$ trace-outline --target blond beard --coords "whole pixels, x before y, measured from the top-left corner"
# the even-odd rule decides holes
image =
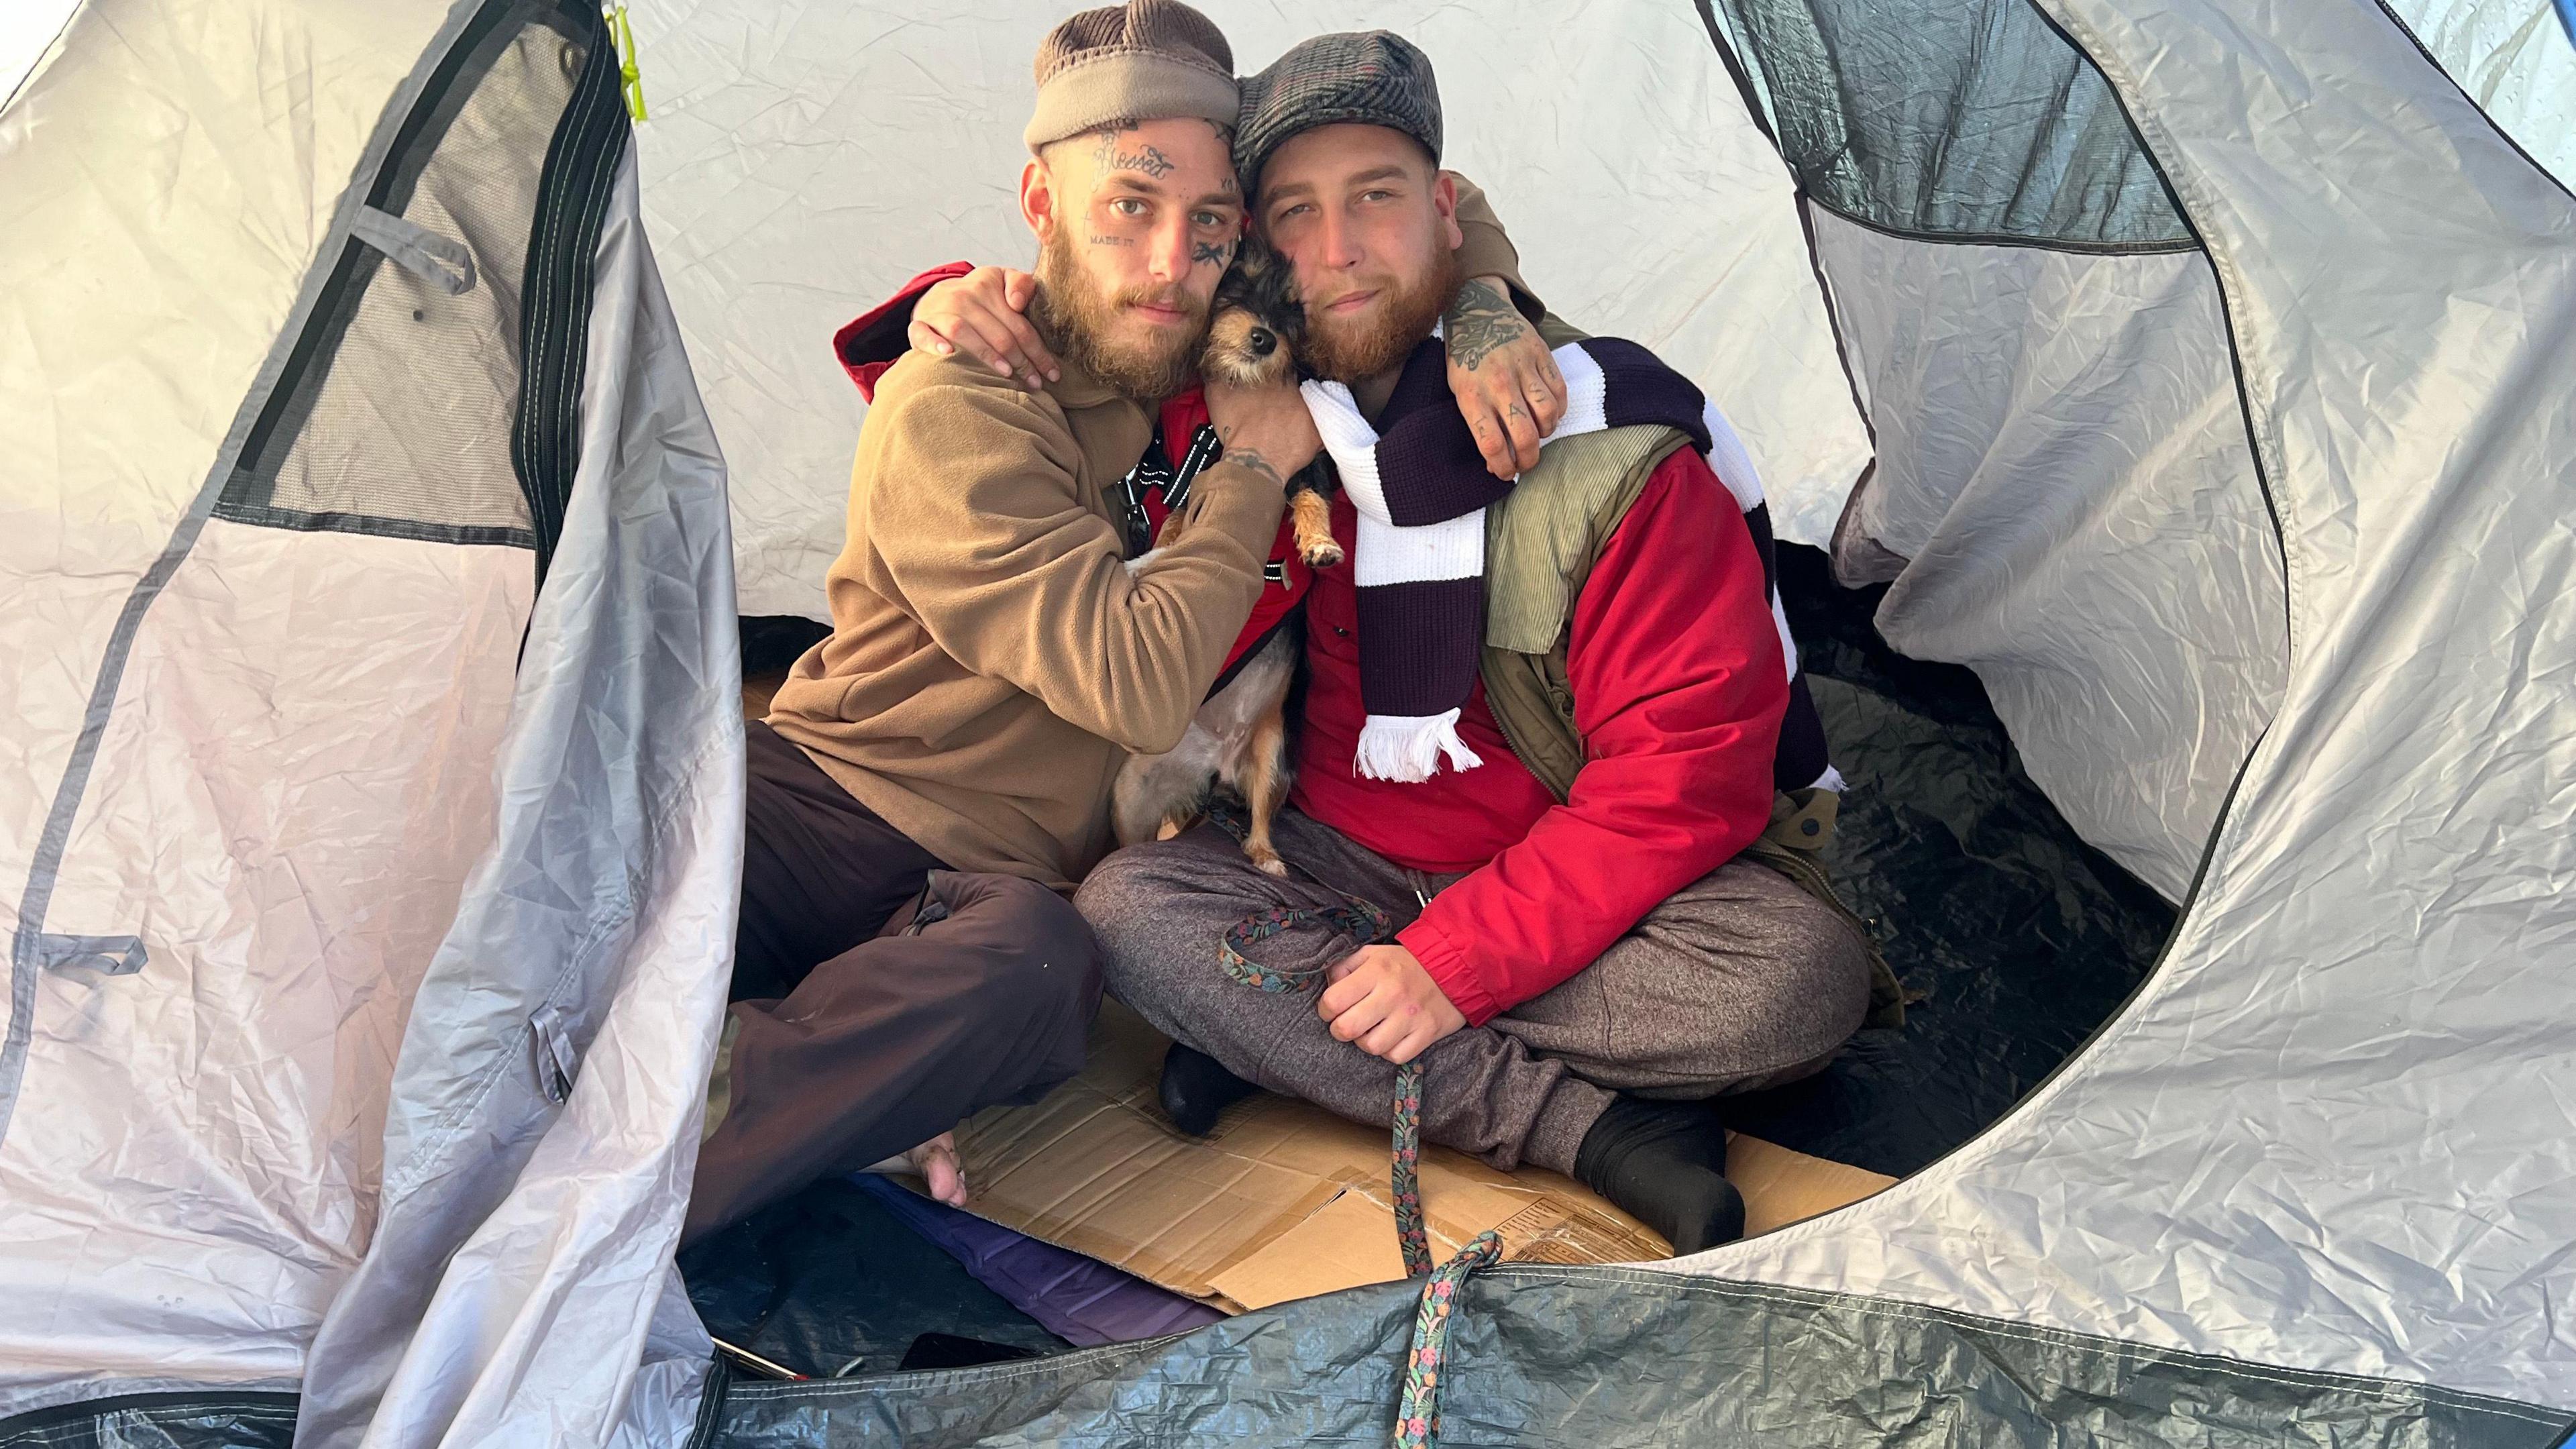
[[[1175,289],[1133,289],[1112,295],[1103,290],[1073,252],[1069,229],[1060,226],[1042,245],[1037,275],[1040,285],[1032,308],[1051,348],[1113,391],[1136,401],[1155,402],[1175,395],[1194,378],[1207,327],[1208,305]],[[1184,309],[1193,323],[1164,346],[1114,343],[1108,339],[1123,307],[1145,301]]]
[[[1397,368],[1426,337],[1456,294],[1463,280],[1455,253],[1442,247],[1432,268],[1416,285],[1397,289],[1369,320],[1338,321],[1310,309],[1301,360],[1318,376],[1354,385]]]

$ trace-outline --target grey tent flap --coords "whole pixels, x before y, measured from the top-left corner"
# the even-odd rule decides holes
[[[1613,1269],[1505,1267],[1476,1276],[1458,1303],[1439,1405],[1442,1444],[1606,1449],[1695,1443],[2070,1442],[2242,1449],[2550,1449],[2576,1422],[2570,1413],[2440,1390],[2177,1354],[1895,1302]],[[1383,1443],[1390,1437],[1417,1292],[1391,1284],[1265,1310],[1172,1339],[984,1368],[901,1375],[860,1383],[729,1383],[705,1420],[699,1449],[937,1449],[983,1443]]]

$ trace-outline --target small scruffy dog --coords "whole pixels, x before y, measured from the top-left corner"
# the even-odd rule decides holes
[[[1115,781],[1113,823],[1121,845],[1172,837],[1204,811],[1212,787],[1221,781],[1244,798],[1250,819],[1244,850],[1258,868],[1278,876],[1288,871],[1272,843],[1271,827],[1292,778],[1285,708],[1300,661],[1302,634],[1293,617],[1236,668],[1233,677],[1204,701],[1179,746],[1161,755],[1132,754]],[[1200,366],[1205,379],[1246,387],[1295,385],[1295,351],[1304,334],[1304,314],[1289,264],[1249,236],[1214,296],[1211,328]],[[1333,567],[1344,556],[1331,531],[1327,491],[1336,485],[1328,458],[1321,454],[1285,484],[1297,553],[1313,568]]]

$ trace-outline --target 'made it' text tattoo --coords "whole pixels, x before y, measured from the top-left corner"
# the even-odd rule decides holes
[[[1464,284],[1444,317],[1450,360],[1471,372],[1496,351],[1529,335],[1529,327],[1503,294],[1487,282],[1472,279]]]
[[[1097,246],[1131,247],[1135,244],[1133,238],[1103,234],[1089,237],[1089,244]]]

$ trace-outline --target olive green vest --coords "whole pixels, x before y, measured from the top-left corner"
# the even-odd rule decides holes
[[[1570,624],[1576,600],[1604,545],[1657,469],[1675,450],[1689,445],[1688,435],[1668,426],[1632,426],[1570,436],[1548,443],[1537,466],[1523,474],[1503,501],[1487,510],[1486,623],[1480,670],[1488,707],[1519,760],[1562,801],[1586,758],[1567,670]],[[1902,1025],[1902,991],[1877,950],[1873,931],[1833,893],[1820,854],[1832,838],[1838,797],[1828,790],[1804,789],[1776,796],[1770,826],[1743,854],[1779,871],[1843,915],[1870,945],[1873,986],[1869,1026]]]

